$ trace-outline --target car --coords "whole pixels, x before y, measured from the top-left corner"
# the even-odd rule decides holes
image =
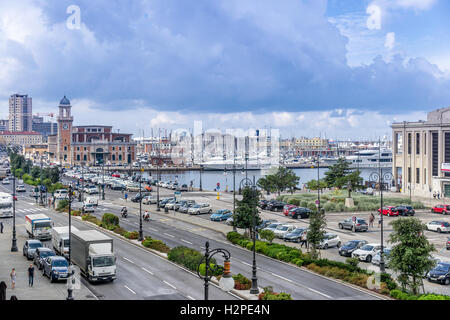
[[[269,203],[266,208],[267,210],[274,211],[282,211],[286,203],[279,201],[275,202],[269,202]]]
[[[381,244],[369,243],[354,251],[352,253],[351,257],[359,259],[360,261],[371,262],[373,257],[375,256],[377,252],[381,250]]]
[[[450,250],[450,237],[448,237],[447,240],[446,245],[446,249],[449,250]]]
[[[195,200],[182,200],[175,203],[174,208],[175,211],[179,211],[180,207],[184,206],[185,204],[190,203],[195,204]]]
[[[283,240],[286,242],[295,242],[299,243],[304,232],[308,231],[307,230],[306,228],[297,228],[284,235]]]
[[[54,251],[52,249],[45,247],[39,247],[41,248],[37,248],[34,255],[33,262],[37,267],[40,271],[42,268],[43,260],[48,257],[50,256],[54,256],[56,255]]]
[[[379,214],[380,213],[383,212],[383,215],[394,216],[398,216],[398,212],[392,209],[395,209],[395,206],[384,206],[382,209],[384,210],[378,209]]]
[[[193,207],[196,203],[195,202],[193,203],[189,203],[189,202],[181,206],[180,207],[178,210],[180,213],[188,213],[189,208]]]
[[[433,207],[432,206],[431,212],[434,213],[439,213],[444,215],[448,215],[446,214],[450,213],[450,205],[440,204]]]
[[[225,223],[228,225],[232,225],[231,226],[233,225],[233,221],[234,221],[232,216],[228,218]]]
[[[352,232],[361,231],[367,231],[368,229],[368,225],[366,221],[364,219],[355,217],[351,217],[341,221],[337,224],[340,229],[348,229],[354,231]]]
[[[51,282],[54,282],[60,280],[67,280],[68,276],[69,276],[68,269],[69,266],[67,261],[64,257],[60,256],[50,256],[45,258],[42,265],[43,276],[48,276]]]
[[[81,213],[95,212],[95,205],[91,203],[88,203],[84,204],[81,211],[83,212]]]
[[[408,205],[401,205],[394,208],[393,211],[398,212],[399,215],[404,216],[413,216],[415,215],[415,211],[412,206]]]
[[[360,248],[368,243],[368,241],[364,240],[350,240],[339,248],[339,255],[342,256],[351,257],[352,252]]]
[[[120,190],[120,191],[125,189],[125,188],[121,183],[115,182],[113,182],[109,185],[111,190]]]
[[[6,178],[2,180],[2,184],[5,185],[10,184],[10,182],[8,178]]]
[[[450,223],[445,221],[435,221],[437,220],[429,222],[426,225],[426,230],[433,231],[435,231],[439,233],[444,232],[450,232]]]
[[[142,204],[156,204],[157,202],[157,197],[149,195],[142,197]]]
[[[146,196],[150,196],[150,193],[148,192],[142,192],[135,194],[130,200],[133,202],[138,202]]]
[[[168,202],[165,206],[165,208],[170,209],[168,210],[173,210],[175,209],[175,205],[180,203],[180,201],[172,201]]]
[[[188,185],[187,184],[183,184],[177,188],[177,191],[186,191],[187,193],[188,189]]]
[[[337,234],[329,233],[325,233],[324,236],[323,240],[320,242],[319,247],[323,249],[328,249],[329,247],[333,247],[335,246],[339,248],[341,246],[341,242],[339,237]]]
[[[281,222],[275,222],[271,223],[264,228],[262,229],[265,230],[269,230],[274,232],[278,226],[284,224]]]
[[[211,213],[210,219],[213,221],[224,221],[231,217],[232,217],[233,214],[231,210],[227,209],[222,209],[218,210],[212,214]]]
[[[276,237],[281,239],[284,238],[285,235],[296,229],[296,226],[289,224],[281,224],[274,230],[273,231]]]
[[[16,188],[16,192],[26,192],[26,189],[24,185],[18,185]]]
[[[140,188],[139,184],[133,184],[135,183],[131,184],[129,183],[126,187],[126,191],[133,192],[139,192],[140,190],[142,191],[146,190],[141,186]]]
[[[293,219],[299,219],[308,218],[312,211],[310,209],[302,207],[297,207],[292,209],[291,209],[288,214],[288,217],[290,217]]]
[[[94,185],[90,185],[92,186],[85,187],[84,192],[90,195],[93,194],[97,194],[99,193],[98,188]]]
[[[265,219],[259,224],[261,225],[256,226],[257,231],[258,230],[263,229],[266,227],[270,224],[275,222],[279,222],[277,220],[273,219]]]
[[[289,205],[285,205],[283,208],[283,214],[286,216],[288,216],[289,211],[292,209],[297,207],[298,206],[287,204]]]
[[[436,282],[441,284],[448,285],[450,284],[450,263],[446,262],[439,262],[436,266],[436,267],[429,271],[427,275],[427,280],[431,282]]]
[[[262,199],[264,200],[260,200],[258,204],[258,206],[262,209],[266,209],[267,206],[269,202],[268,200]]]
[[[164,208],[164,206],[165,206],[167,202],[174,200],[176,198],[170,197],[172,198],[165,198],[161,200],[160,199],[159,207]]]
[[[152,187],[150,185],[146,185],[144,188],[145,190],[150,192],[151,190],[152,192]]]
[[[196,204],[192,206],[192,207],[188,209],[188,214],[192,215],[205,214],[207,213],[210,214],[212,213],[212,210],[209,204],[203,203],[205,204]]]
[[[171,200],[165,203],[163,207],[169,209],[170,206],[172,206],[172,204],[176,203],[176,200],[174,199]]]
[[[29,260],[33,259],[35,252],[36,249],[44,246],[40,240],[34,240],[29,239],[31,240],[26,240],[24,245],[23,248],[23,256],[27,256],[25,257]]]
[[[383,248],[384,256],[385,267],[388,268],[389,266],[389,260],[391,249],[392,248]],[[379,266],[381,261],[381,249],[372,259],[372,264]]]

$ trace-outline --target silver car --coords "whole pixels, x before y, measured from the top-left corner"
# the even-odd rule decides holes
[[[366,231],[368,230],[368,226],[367,222],[363,219],[361,218],[351,217],[339,222],[338,226],[339,226],[340,229],[348,229],[354,231],[352,232],[361,231]]]
[[[211,214],[212,212],[212,210],[209,204],[197,204],[188,209],[188,213],[191,215],[206,214]]]
[[[39,240],[26,240],[24,245],[23,248],[23,256],[26,256],[28,260],[30,260],[34,258],[35,250],[38,248],[43,247],[43,245],[41,241]]]

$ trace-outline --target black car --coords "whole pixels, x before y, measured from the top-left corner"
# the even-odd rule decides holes
[[[295,208],[289,211],[288,216],[289,216],[294,219],[299,219],[308,218],[311,212],[312,212],[310,209],[302,207],[297,207],[299,208]]]
[[[266,209],[272,211],[282,211],[286,203],[279,201],[275,202],[271,202],[267,205]]]
[[[307,229],[305,228],[298,228],[296,229],[295,229],[291,232],[286,234],[283,239],[286,242],[295,242],[299,243],[303,234]]]
[[[172,198],[168,198],[160,200],[159,206],[162,207],[164,207],[166,203],[172,200],[174,200],[173,196]]]
[[[267,206],[269,202],[268,200],[260,200],[258,205],[260,205],[258,206],[262,209],[266,209]]]
[[[450,283],[450,263],[447,263],[441,262],[437,264],[437,266],[430,271],[428,272],[427,277],[428,281],[433,282],[437,282],[442,284],[449,285]]]
[[[364,240],[351,240],[339,248],[339,255],[344,256],[351,257],[353,251],[354,251],[360,248],[368,243],[368,241]]]
[[[268,226],[268,225],[272,223],[277,222],[277,220],[273,219],[264,219],[266,220],[262,220],[261,224],[257,226],[256,227],[257,230],[263,229]]]
[[[148,192],[140,192],[142,193],[138,193],[130,199],[132,200],[130,201],[135,202],[139,202],[142,198],[146,196],[150,196],[151,194]]]
[[[392,211],[394,212],[398,212],[399,215],[406,216],[413,216],[415,215],[415,211],[412,206],[406,205],[396,206]]]

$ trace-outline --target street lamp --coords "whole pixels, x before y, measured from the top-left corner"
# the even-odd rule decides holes
[[[13,172],[13,176],[13,215],[13,234],[12,243],[11,252],[16,252],[18,251],[17,244],[16,233],[15,214],[15,203],[16,199],[15,190],[15,177]]]
[[[71,259],[71,247],[72,249],[71,240],[71,206],[73,191],[72,187],[72,183],[70,183],[69,186],[69,190],[68,194],[69,198],[68,202],[69,208],[69,213],[68,211],[69,219],[69,250],[68,255],[69,265],[69,269],[72,276],[73,276],[73,267]],[[73,290],[71,285],[69,283],[68,288],[68,295],[67,300],[73,300],[72,292]],[[71,279],[67,281],[72,281],[72,279]]]
[[[139,162],[140,166],[139,183],[139,214],[140,218],[139,233],[139,241],[143,242],[143,238],[142,213],[142,187],[141,183],[142,181],[142,173],[143,171],[142,166],[142,162]]]
[[[224,259],[224,273],[219,281],[219,285],[221,289],[225,291],[229,291],[234,288],[234,281],[230,273],[230,269],[231,265],[230,260],[231,256],[229,251],[225,249],[219,248],[209,251],[209,242],[207,241],[205,245],[205,254],[200,261],[197,267],[197,274],[199,278],[204,280],[204,300],[208,300],[208,292],[209,282],[211,279],[210,271],[212,273],[218,269],[218,266],[211,267],[210,262],[211,258],[216,254],[221,253]],[[203,261],[205,261],[205,276],[201,275],[200,271],[200,267]]]
[[[237,229],[235,225],[235,220],[236,222],[235,215],[235,211],[236,209],[235,204],[236,200],[235,183],[236,165],[236,137],[234,137],[234,144],[233,163],[233,231],[237,233]]]
[[[158,149],[157,168],[157,211],[160,211],[160,205],[159,188],[161,180],[159,167],[160,163],[160,148],[161,140],[160,133],[160,129],[158,129],[159,138],[158,143]]]

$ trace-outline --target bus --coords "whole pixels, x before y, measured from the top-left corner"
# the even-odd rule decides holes
[[[0,192],[0,217],[13,217],[13,197],[8,193]]]

